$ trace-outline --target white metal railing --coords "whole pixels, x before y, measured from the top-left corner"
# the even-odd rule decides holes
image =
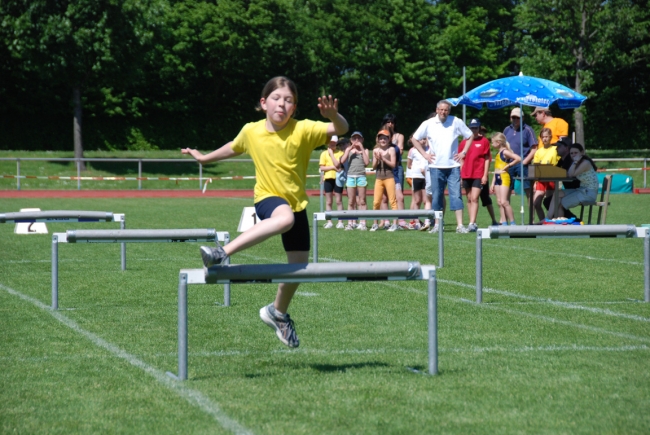
[[[203,185],[203,165],[193,159],[158,159],[136,158],[37,158],[1,157],[0,161],[16,161],[16,189],[21,190],[20,179],[21,181],[20,166],[21,161],[52,161],[75,162],[77,173],[77,189],[81,191],[81,162],[106,162],[137,163],[138,167],[138,190],[142,190],[142,163],[194,163],[199,165],[199,190]],[[599,162],[604,162],[615,161],[620,162],[624,161],[635,162],[643,162],[642,168],[648,168],[648,157],[643,158],[595,158],[594,161]],[[252,159],[228,159],[229,162],[247,162],[251,163]],[[647,171],[643,170],[643,188],[647,188]],[[318,159],[310,159],[310,162],[318,162]],[[629,168],[633,170],[638,168]]]

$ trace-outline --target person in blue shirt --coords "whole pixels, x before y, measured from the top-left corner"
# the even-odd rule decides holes
[[[509,171],[511,182],[511,187],[514,188],[515,179],[519,179],[522,174],[522,166],[523,164],[524,190],[528,199],[531,193],[531,182],[524,179],[528,176],[528,170],[527,165],[531,163],[538,145],[538,141],[534,130],[528,125],[523,122],[523,114],[520,108],[513,108],[510,114],[511,124],[505,128],[503,132],[514,153],[521,156],[522,144],[523,146],[523,156],[522,165],[518,164],[510,168]]]

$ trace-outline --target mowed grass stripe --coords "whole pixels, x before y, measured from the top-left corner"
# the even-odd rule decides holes
[[[225,429],[237,434],[252,434],[252,432],[245,428],[236,421],[228,417],[221,409],[219,405],[198,391],[187,387],[184,383],[174,380],[163,372],[149,365],[135,356],[128,353],[119,347],[82,328],[74,321],[65,316],[58,311],[52,309],[38,300],[0,283],[0,288],[10,294],[30,303],[41,310],[49,314],[55,319],[72,330],[88,339],[95,345],[109,352],[114,356],[121,359],[138,368],[154,378],[159,383],[173,391],[192,405],[210,415]]]

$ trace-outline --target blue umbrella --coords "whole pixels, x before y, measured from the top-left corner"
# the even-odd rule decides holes
[[[568,109],[580,107],[587,98],[565,86],[549,80],[524,75],[521,73],[517,76],[503,78],[491,81],[471,90],[458,98],[448,98],[447,100],[454,106],[461,104],[480,109],[486,104],[489,109],[500,109],[507,106],[518,105],[523,110],[523,105],[547,108],[555,102],[561,109]],[[522,201],[521,210],[523,225],[524,221],[524,210],[523,163],[520,180]],[[523,134],[520,135],[522,142],[520,149],[522,163],[523,161]],[[520,125],[523,126],[523,118]]]

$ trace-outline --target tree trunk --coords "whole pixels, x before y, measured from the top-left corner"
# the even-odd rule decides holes
[[[584,134],[584,112],[583,114],[584,107],[581,107],[574,110],[574,120],[576,137],[575,141],[583,145],[586,151],[585,137]],[[575,90],[577,93],[581,93],[581,82],[580,77],[579,70],[576,70],[575,85]]]
[[[73,125],[74,147],[74,158],[83,158],[82,124],[82,106],[80,85],[76,85],[73,89],[73,98],[74,112]],[[86,170],[85,161],[80,161],[80,168],[83,172]]]

